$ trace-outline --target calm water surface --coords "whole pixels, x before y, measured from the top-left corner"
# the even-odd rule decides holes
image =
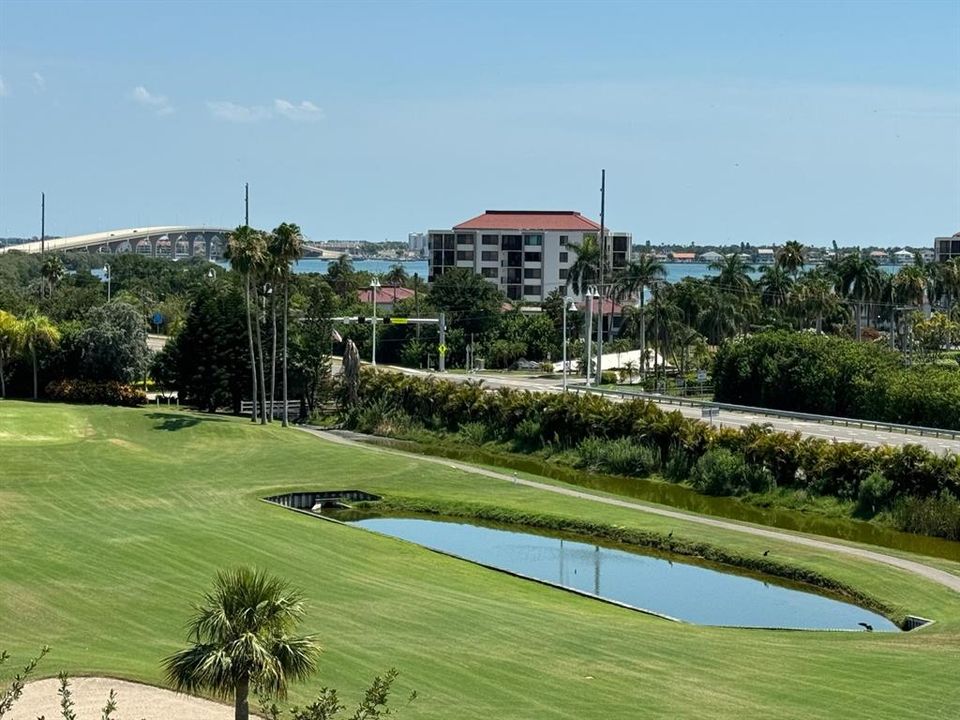
[[[866,622],[877,631],[898,631],[897,627],[883,616],[834,599],[756,579],[656,557],[546,536],[456,522],[408,518],[368,518],[351,522],[362,527],[481,563],[687,621],[703,625],[863,630],[857,623]]]

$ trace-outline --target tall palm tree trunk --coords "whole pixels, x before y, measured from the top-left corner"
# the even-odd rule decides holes
[[[284,283],[283,329],[282,370],[282,398],[283,402],[282,417],[282,427],[288,427],[288,364],[287,360],[288,354],[288,337],[289,279],[287,278]]]
[[[257,315],[255,323],[257,352],[259,357],[259,379],[260,391],[261,411],[260,420],[261,424],[266,424],[267,409],[265,376],[264,371],[264,363],[263,348],[260,317],[260,304],[255,291],[254,304]]]
[[[857,340],[860,341],[862,340],[862,310],[863,298],[861,292],[861,297],[859,301],[855,304],[856,310],[856,332]]]
[[[235,720],[249,720],[249,679],[244,678],[237,681],[235,692]]]
[[[251,367],[252,398],[251,421],[257,423],[258,396],[256,357],[254,346],[253,331],[251,317],[250,288],[251,282],[249,274],[246,281],[245,291],[247,326]]]
[[[36,353],[35,345],[31,345],[31,351],[33,374],[33,399],[38,400],[38,373]]]
[[[645,306],[644,295],[645,287],[641,284],[640,293],[640,334],[641,364],[641,378],[645,379],[646,375],[647,360],[646,355],[646,342],[645,319]]]
[[[277,345],[277,320],[276,297],[275,290],[271,295],[272,335],[271,374],[268,421],[272,422],[274,415],[275,387],[276,383]]]

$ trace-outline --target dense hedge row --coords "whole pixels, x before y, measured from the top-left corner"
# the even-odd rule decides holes
[[[66,379],[49,383],[45,389],[46,396],[53,401],[70,403],[97,404],[134,407],[146,404],[147,398],[142,390],[126,384],[115,381],[94,381]]]
[[[412,418],[428,429],[460,433],[465,439],[509,441],[526,450],[550,449],[575,452],[586,467],[619,474],[641,476],[659,470],[672,481],[688,482],[704,493],[723,495],[763,491],[775,487],[793,488],[861,503],[868,515],[892,508],[909,498],[960,498],[960,455],[936,455],[916,445],[874,447],[778,432],[756,425],[741,430],[713,427],[673,412],[668,413],[643,400],[612,402],[595,395],[539,393],[503,388],[488,392],[478,384],[458,383],[378,372],[364,372],[360,388],[361,405],[347,417],[349,425],[367,432],[376,425],[383,434],[396,434],[393,428],[402,428],[404,417]]]
[[[781,331],[759,334],[726,342],[717,352],[713,377],[717,401],[796,411],[960,430],[960,368],[927,365],[905,366],[899,354],[882,345],[855,342],[837,337]]]

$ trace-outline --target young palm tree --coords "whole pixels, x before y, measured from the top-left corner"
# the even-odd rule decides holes
[[[301,258],[303,253],[303,237],[299,226],[294,223],[283,223],[273,231],[274,251],[279,261],[280,277],[283,287],[283,339],[282,372],[282,399],[283,403],[282,422],[283,427],[288,427],[288,331],[289,309],[289,289],[293,264]]]
[[[340,297],[344,297],[349,293],[353,286],[355,273],[350,256],[343,254],[327,266],[327,279],[336,294]]]
[[[255,287],[254,279],[258,267],[262,264],[265,251],[262,235],[248,226],[240,226],[229,235],[224,257],[230,262],[232,268],[241,274],[244,278],[247,327],[251,367],[252,409],[251,422],[257,422],[258,391],[256,354],[254,344],[254,335],[252,319],[253,307],[251,303],[251,292]],[[257,322],[259,327],[259,313]]]
[[[796,240],[790,240],[778,252],[776,258],[776,265],[789,273],[795,280],[799,271],[803,267],[805,262],[804,253],[804,246]]]
[[[23,340],[21,323],[13,314],[0,309],[0,397],[6,398],[5,375],[5,363],[21,350]]]
[[[205,594],[190,624],[189,635],[192,645],[165,658],[163,664],[168,679],[178,691],[191,692],[207,690],[224,699],[234,698],[235,720],[249,720],[249,693],[252,688],[278,698],[285,697],[289,680],[306,678],[315,670],[319,649],[312,636],[295,636],[291,634],[302,620],[304,609],[302,596],[285,582],[261,572],[243,568],[232,571],[218,573],[213,590]]]
[[[38,348],[47,347],[51,348],[56,346],[60,338],[60,333],[54,324],[45,316],[31,310],[20,322],[20,333],[22,345],[30,352],[33,370],[33,400],[38,399],[38,373],[37,352]]]
[[[795,284],[793,292],[791,296],[797,303],[806,322],[811,315],[815,320],[816,333],[821,334],[824,316],[836,308],[837,300],[832,282],[825,276],[817,276],[809,274]]]
[[[722,290],[740,295],[745,295],[753,288],[753,283],[748,273],[754,270],[753,266],[748,264],[735,252],[724,256],[722,260],[713,261],[708,265],[708,269],[717,271],[718,275],[713,280]]]
[[[652,287],[655,282],[666,280],[666,268],[653,254],[643,253],[635,260],[630,262],[614,279],[614,295],[620,303],[631,297],[638,296],[640,313],[639,322],[641,357],[645,357],[646,343],[645,300],[644,294],[647,287]],[[641,372],[645,371],[645,365]]]
[[[48,295],[52,296],[55,287],[66,273],[66,269],[60,257],[56,256],[51,256],[45,259],[41,267],[41,274],[43,281],[43,285],[48,289]]]

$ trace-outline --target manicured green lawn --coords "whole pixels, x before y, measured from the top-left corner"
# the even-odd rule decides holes
[[[218,568],[250,563],[272,570],[304,589],[311,606],[306,628],[320,634],[325,651],[316,681],[294,689],[294,699],[303,700],[322,685],[335,686],[352,699],[374,674],[395,665],[401,672],[397,698],[415,688],[420,696],[402,718],[854,718],[952,718],[960,715],[960,595],[892,568],[552,494],[464,473],[442,465],[329,443],[296,431],[174,411],[132,410],[5,402],[0,406],[0,643],[20,662],[45,642],[54,647],[42,670],[111,675],[160,683],[159,659],[181,645],[190,605]],[[769,550],[785,561],[811,566],[915,614],[937,618],[937,625],[913,634],[801,633],[722,629],[673,624],[479,568],[396,540],[306,517],[259,501],[264,495],[297,488],[358,488],[386,494],[502,505],[657,530],[672,529],[678,537],[707,540],[743,553]]]

